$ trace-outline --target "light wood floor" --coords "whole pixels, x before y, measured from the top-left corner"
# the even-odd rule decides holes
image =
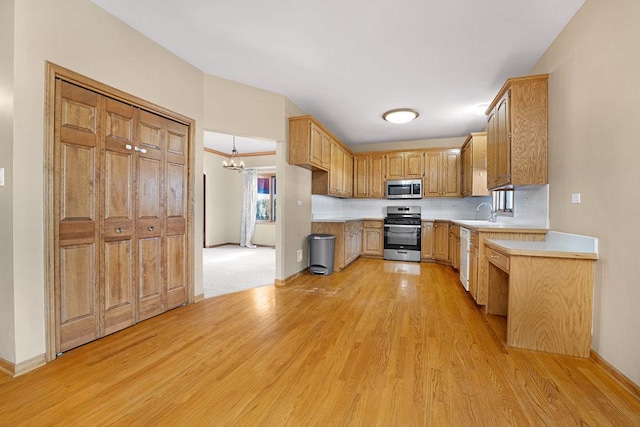
[[[206,300],[175,310],[69,352],[43,368],[18,378],[0,377],[0,425],[112,425],[438,425],[606,425],[625,426],[640,425],[640,404],[590,360],[507,348],[504,344],[504,320],[485,317],[463,290],[451,268],[430,264],[402,264],[386,261],[360,259],[340,273],[325,277],[305,275],[283,288],[265,287]]]

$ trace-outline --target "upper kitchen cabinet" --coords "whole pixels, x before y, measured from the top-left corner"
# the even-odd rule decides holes
[[[435,149],[425,151],[424,170],[425,168],[424,190],[423,192],[425,197],[461,197],[461,188],[460,184],[461,178],[461,172],[460,149]]]
[[[461,152],[462,174],[462,193],[463,197],[472,196],[484,196],[489,195],[487,184],[487,135],[485,131],[478,133],[470,133],[462,147]]]
[[[487,126],[487,185],[489,190],[539,184],[547,184],[547,160],[548,74],[508,79],[487,110],[488,119]]]
[[[331,143],[332,137],[328,131],[316,120],[310,115],[305,116],[293,117],[289,119],[289,164],[301,166],[311,170],[315,170],[320,169],[328,171],[331,165]]]
[[[337,196],[347,198],[352,196],[353,178],[353,157],[340,142],[333,138],[330,138],[330,148],[331,158],[329,171],[317,170],[312,170],[312,194]]]
[[[409,152],[397,152],[389,153],[385,156],[386,160],[385,164],[386,168],[386,180],[401,179],[421,179],[424,175],[424,153],[419,151],[411,151]]]
[[[368,154],[366,155],[355,155],[353,161],[354,172],[353,175],[353,198],[385,198],[385,178],[384,174],[385,160],[385,156],[381,154]]]

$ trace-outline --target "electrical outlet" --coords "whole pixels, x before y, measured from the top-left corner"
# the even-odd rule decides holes
[[[571,197],[571,202],[574,204],[580,204],[581,202],[581,194],[579,193],[573,193]]]
[[[303,253],[302,249],[298,249],[300,250],[297,250],[297,262],[302,262]]]

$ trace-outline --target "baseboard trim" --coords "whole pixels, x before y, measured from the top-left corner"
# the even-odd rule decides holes
[[[640,402],[640,387],[623,374],[604,359],[597,353],[591,349],[590,355],[590,359],[608,373],[612,377],[616,380],[625,388]]]
[[[277,279],[275,279],[275,285],[278,286],[283,286],[290,282],[306,273],[308,271],[308,267],[306,267],[306,268],[290,276],[283,280]]]
[[[204,300],[204,293],[203,293],[196,295],[194,298],[194,303],[197,303],[203,300]]]
[[[226,242],[228,243],[224,243],[213,245],[208,245],[204,247],[206,248],[214,248],[223,246],[232,245],[239,246],[239,243],[237,242]],[[271,248],[275,249],[275,245],[264,245],[256,244],[257,247],[264,247]]]
[[[10,376],[15,378],[16,377],[24,374],[45,365],[46,363],[46,356],[44,353],[40,355],[27,360],[16,364],[9,362],[4,359],[0,358],[0,370]]]

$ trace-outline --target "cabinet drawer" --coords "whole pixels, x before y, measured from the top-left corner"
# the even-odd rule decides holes
[[[470,235],[470,244],[476,247],[477,249],[479,240],[478,234],[477,232],[471,232]]]
[[[363,227],[366,228],[383,228],[383,221],[376,221],[370,220],[367,220],[363,221]]]
[[[349,232],[354,232],[361,229],[362,227],[362,221],[348,221],[346,224],[346,231]]]
[[[486,254],[488,261],[495,265],[502,270],[509,273],[509,257],[504,255],[487,247]]]

